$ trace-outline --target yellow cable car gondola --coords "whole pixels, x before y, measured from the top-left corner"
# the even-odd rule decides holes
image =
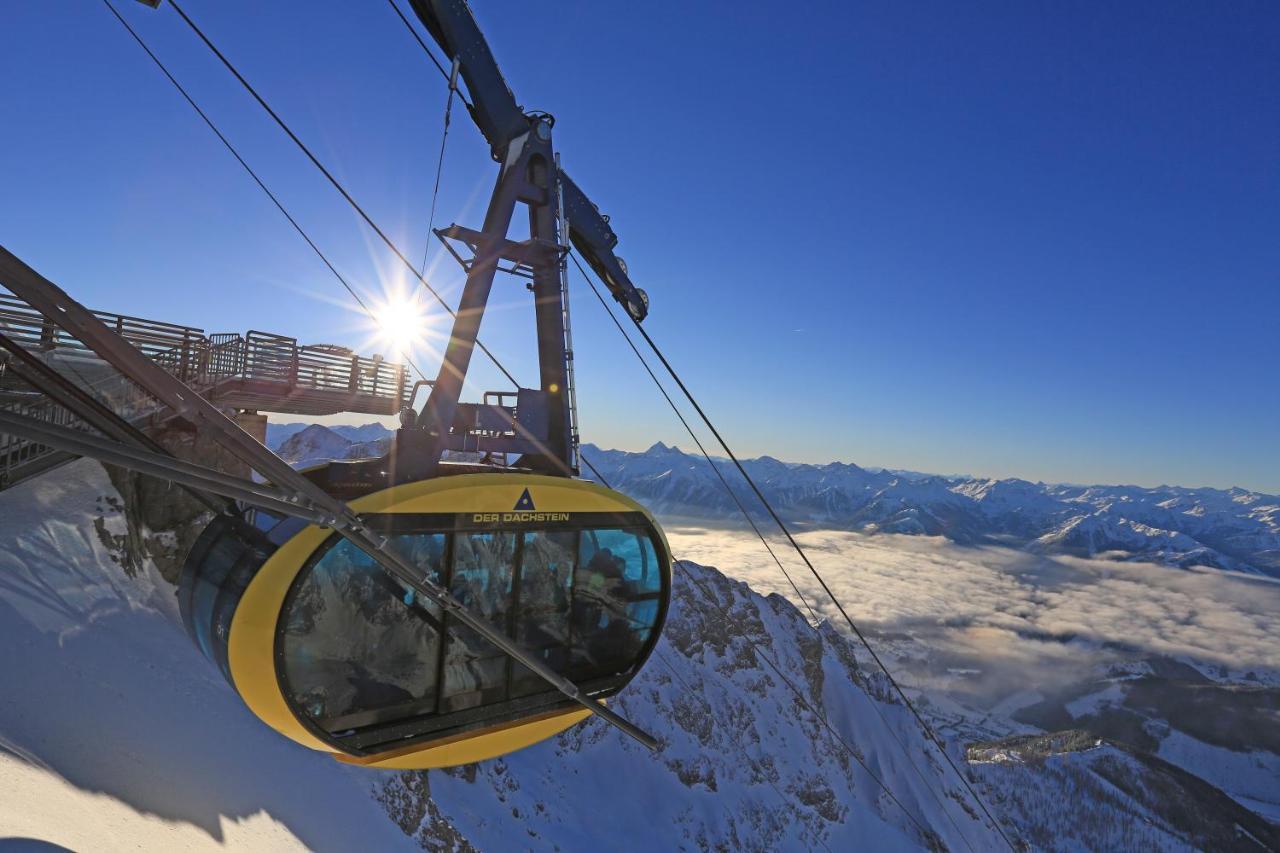
[[[552,145],[553,117],[519,108],[465,3],[413,0],[415,14],[456,66],[472,99],[467,108],[487,140],[500,171],[480,232],[455,225],[435,231],[467,274],[456,312],[451,335],[422,410],[400,380],[394,390],[402,422],[383,458],[297,472],[157,359],[150,358],[69,295],[1,248],[0,270],[8,287],[192,428],[241,460],[263,479],[252,480],[176,457],[74,384],[44,376],[50,395],[100,434],[2,412],[5,430],[40,444],[169,480],[192,491],[215,516],[187,556],[178,590],[183,619],[192,637],[258,717],[288,738],[356,764],[394,769],[448,766],[493,757],[545,739],[592,713],[652,749],[660,743],[602,703],[633,678],[656,644],[671,596],[671,557],[659,527],[640,505],[606,487],[580,480],[566,258],[575,249],[637,324],[649,313],[648,296],[632,284],[609,221],[562,169]],[[538,387],[523,387],[477,339],[497,271],[525,280],[536,318]],[[241,400],[271,402],[283,385],[347,392],[352,400],[386,399],[388,389],[353,362],[349,375],[334,377],[326,369],[302,382],[300,361],[267,358],[248,344],[235,355]],[[481,348],[516,388],[486,395],[483,403],[458,402],[474,349]],[[508,234],[518,208],[528,215],[527,239],[512,241]],[[305,404],[337,412],[328,396]],[[450,454],[472,454],[468,464],[444,460]],[[407,267],[405,256],[374,226]]]
[[[518,107],[466,5],[422,0],[413,9],[459,70],[476,105],[470,110],[501,168],[480,232],[454,225],[436,232],[467,275],[437,378],[421,411],[413,410],[414,388],[386,457],[358,463],[335,462],[304,473],[309,483],[241,435],[226,436],[267,479],[308,499],[303,521],[272,496],[256,510],[220,515],[201,536],[187,559],[179,589],[182,614],[190,634],[258,717],[290,739],[353,763],[386,768],[435,768],[490,758],[547,738],[594,712],[653,748],[657,742],[598,703],[627,685],[654,648],[665,617],[671,587],[669,550],[655,521],[639,504],[603,486],[579,479],[566,259],[572,245],[638,323],[648,312],[648,297],[631,283],[607,218],[562,170],[552,144],[553,117]],[[474,349],[480,326],[497,271],[527,280],[536,319],[539,387],[524,388],[493,358],[517,390],[487,394],[482,404],[458,402]],[[527,212],[529,240],[512,241],[507,233],[518,208]],[[354,367],[346,388],[362,394],[365,380]],[[473,454],[470,464],[443,461],[449,453]],[[208,428],[216,418],[194,417]]]
[[[554,735],[589,713],[483,639],[393,580],[360,551],[326,528],[283,521],[272,531],[220,518],[205,532],[190,554],[180,590],[182,616],[195,642],[220,668],[252,711],[268,725],[297,742],[356,764],[387,768],[424,768],[454,765],[498,756]],[[386,535],[434,581],[594,698],[611,696],[627,684],[647,658],[661,630],[670,590],[670,556],[654,518],[632,500],[592,483],[567,478],[515,473],[465,473],[392,487],[351,501],[371,527]]]

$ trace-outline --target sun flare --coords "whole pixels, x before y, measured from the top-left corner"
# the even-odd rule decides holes
[[[426,309],[416,297],[391,296],[385,304],[374,308],[373,314],[377,327],[377,336],[382,343],[392,350],[394,356],[407,356],[424,344],[428,319]]]

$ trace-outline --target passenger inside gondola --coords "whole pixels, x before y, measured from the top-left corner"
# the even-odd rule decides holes
[[[647,537],[628,530],[584,530],[581,543],[581,561],[574,592],[574,658],[572,670],[575,677],[584,678],[610,673],[633,662],[646,641],[656,617],[660,585],[654,552]]]
[[[557,672],[564,672],[568,667],[570,640],[570,604],[578,535],[576,531],[533,531],[524,533],[520,574],[518,606],[513,635],[517,642],[536,654],[542,662]],[[545,691],[546,683],[530,670],[513,662],[511,697],[515,698]]]

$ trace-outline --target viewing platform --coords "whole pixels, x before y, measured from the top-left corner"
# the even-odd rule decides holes
[[[356,354],[348,348],[330,344],[301,345],[295,338],[259,331],[206,334],[203,329],[96,310],[94,314],[157,364],[179,378],[206,399],[237,414],[265,412],[313,416],[348,412],[379,416],[395,415],[408,403],[414,389],[405,365]],[[162,426],[175,416],[79,342],[14,295],[0,291],[0,335],[112,409],[145,432]],[[64,425],[74,425],[74,417],[19,374],[12,353],[0,348],[0,408]],[[17,437],[0,434],[0,489],[53,467],[72,457]]]

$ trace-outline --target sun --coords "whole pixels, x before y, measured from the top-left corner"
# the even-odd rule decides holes
[[[407,296],[397,295],[389,298],[383,305],[375,306],[372,312],[377,326],[377,337],[396,355],[406,357],[423,344],[426,336],[427,312],[416,296]]]

